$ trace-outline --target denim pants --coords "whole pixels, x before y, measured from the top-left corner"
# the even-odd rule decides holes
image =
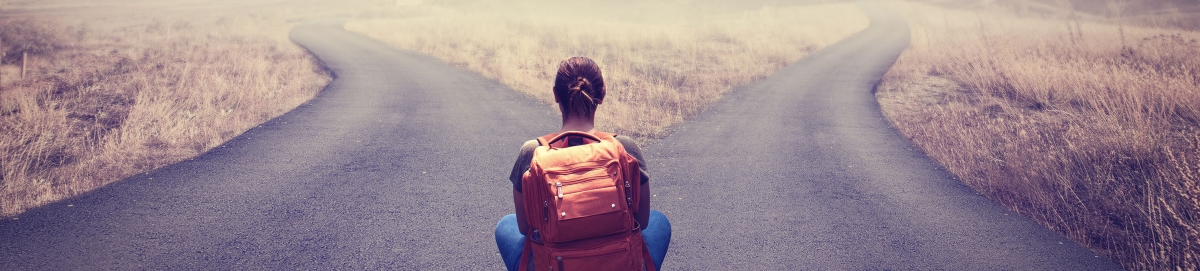
[[[496,226],[495,237],[501,256],[508,270],[513,271],[517,270],[521,255],[524,249],[525,236],[520,233],[515,214],[510,214],[503,217]],[[660,270],[669,245],[671,233],[671,226],[665,215],[652,209],[649,216],[648,225],[642,230],[642,234],[656,268]]]

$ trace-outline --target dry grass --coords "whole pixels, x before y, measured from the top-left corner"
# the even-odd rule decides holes
[[[877,96],[885,113],[901,131],[962,180],[989,197],[1134,270],[1197,270],[1200,264],[1200,110],[1200,32],[1125,26],[1085,20],[1072,23],[1061,18],[1029,18],[1000,13],[951,10],[901,2],[894,5],[906,14],[912,25],[912,44],[886,76]]]
[[[624,2],[619,5],[585,4],[556,5],[551,2],[524,1],[516,2],[506,1],[503,6],[471,6],[467,8],[415,7],[420,11],[401,14],[424,14],[407,18],[392,16],[348,22],[347,29],[365,33],[400,48],[423,52],[465,69],[477,72],[549,104],[554,104],[551,89],[558,62],[573,55],[589,56],[601,65],[610,91],[596,118],[599,128],[643,140],[664,135],[667,127],[703,110],[732,88],[769,75],[809,53],[865,28],[869,21],[853,4],[835,4],[818,6],[725,11],[703,10],[699,4],[679,2]]]
[[[5,157],[0,163],[0,215],[7,216],[56,200],[78,194],[129,176],[183,160],[204,152],[260,123],[285,112],[308,100],[330,80],[309,55],[285,37],[290,27],[275,18],[226,18],[196,25],[187,22],[158,19],[148,24],[137,24],[101,31],[90,29],[88,23],[71,26],[58,25],[53,21],[9,17],[0,22],[0,30],[9,35],[4,38],[8,56],[0,67],[0,151]],[[50,50],[31,52],[28,75],[21,80],[19,49],[22,43],[36,42],[21,37],[43,37],[55,46]]]

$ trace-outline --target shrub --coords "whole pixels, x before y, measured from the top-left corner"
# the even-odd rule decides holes
[[[0,23],[0,61],[7,63],[15,63],[21,59],[21,53],[27,53],[33,55],[44,55],[52,53],[66,47],[66,35],[61,28],[49,22],[27,19]]]

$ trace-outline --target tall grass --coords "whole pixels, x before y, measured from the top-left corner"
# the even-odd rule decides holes
[[[81,193],[128,176],[180,161],[206,151],[262,122],[285,112],[309,99],[327,83],[329,78],[304,51],[286,39],[288,26],[273,19],[229,18],[197,25],[182,21],[156,20],[152,23],[128,26],[110,31],[93,31],[85,25],[63,26],[50,21],[27,18],[8,18],[0,23],[0,33],[4,33],[6,56],[0,67],[0,178],[0,215],[7,216],[59,199]],[[53,46],[39,45],[31,47],[53,49],[31,52],[27,78],[20,79],[18,51],[32,42],[24,40],[48,40]]]
[[[1000,13],[951,10],[901,2],[895,4],[912,22],[912,44],[885,77],[877,96],[884,111],[897,128],[958,177],[988,197],[1055,230],[1132,270],[1195,270],[1200,268],[1200,51],[1197,32],[1131,26],[1094,21],[1069,22],[1063,18],[1029,18]]]
[[[423,52],[465,69],[477,72],[552,105],[551,89],[559,60],[576,55],[588,56],[601,64],[609,91],[597,117],[598,127],[642,140],[664,135],[667,127],[706,108],[732,88],[769,75],[809,53],[865,28],[869,20],[852,4],[728,11],[700,10],[695,5],[667,2],[625,2],[607,5],[566,4],[558,6],[546,1],[518,1],[492,8],[465,8],[423,7],[422,16],[385,16],[348,22],[347,29],[364,33],[400,48]]]

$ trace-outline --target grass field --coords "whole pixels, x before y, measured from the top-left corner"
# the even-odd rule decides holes
[[[686,1],[624,2],[618,5],[593,2],[558,4],[548,1],[511,1],[499,6],[431,7],[409,8],[349,22],[346,29],[365,33],[400,48],[423,52],[465,69],[477,72],[549,104],[553,104],[551,89],[558,62],[568,57],[578,55],[591,57],[602,66],[609,92],[597,116],[597,127],[643,140],[667,134],[666,128],[706,108],[732,88],[769,75],[809,53],[865,28],[869,21],[853,4],[835,4],[801,7],[776,8],[766,7],[720,9]]]
[[[0,151],[5,155],[0,166],[0,216],[10,216],[52,201],[76,195],[120,179],[195,156],[264,121],[285,112],[308,100],[330,80],[307,53],[285,38],[290,28],[278,14],[253,13],[249,16],[214,16],[194,21],[196,16],[173,16],[169,13],[145,12],[162,16],[148,16],[125,10],[124,2],[69,10],[63,13],[12,13],[13,5],[5,0],[5,16],[0,18],[4,55],[0,67]],[[28,55],[26,76],[21,78],[22,51]],[[60,9],[27,9],[40,12]],[[77,17],[88,18],[72,22]]]
[[[897,128],[962,180],[990,198],[1059,232],[1133,270],[1197,270],[1200,265],[1200,43],[1200,33],[1170,28],[1141,27],[1099,19],[1074,19],[1050,16],[1018,16],[1010,12],[955,10],[897,1],[894,6],[906,14],[912,26],[912,44],[885,77],[877,96],[885,113]]]

